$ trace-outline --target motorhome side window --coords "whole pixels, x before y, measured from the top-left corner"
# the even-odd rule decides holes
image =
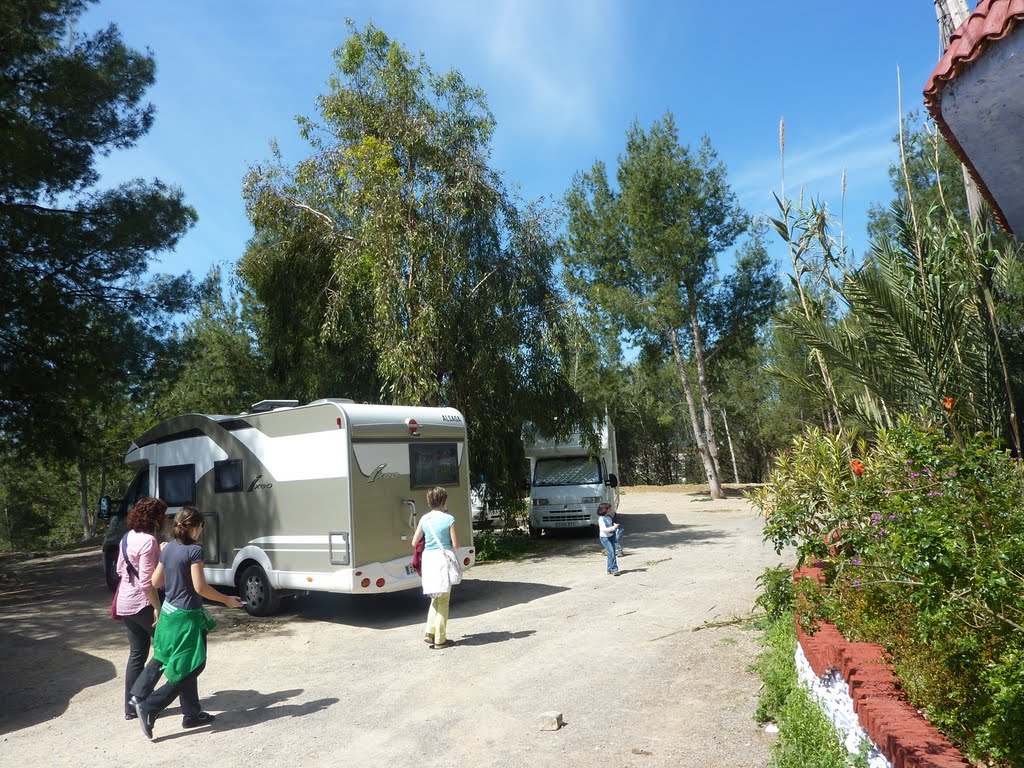
[[[215,493],[238,491],[242,491],[242,463],[241,459],[228,459],[230,460],[216,461],[214,464],[214,487]]]
[[[195,504],[194,464],[163,467],[159,468],[159,496],[171,507]]]
[[[458,446],[454,443],[410,444],[410,483],[413,488],[427,488],[438,485],[444,486],[459,485]]]

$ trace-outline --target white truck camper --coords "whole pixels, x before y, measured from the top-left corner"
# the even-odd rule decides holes
[[[602,422],[595,422],[594,429],[598,435],[597,449],[587,444],[580,432],[573,433],[563,442],[538,436],[524,447],[530,463],[530,503],[529,530],[531,537],[539,537],[544,529],[597,526],[597,507],[602,502],[608,502],[617,510],[619,499],[617,454],[614,429],[607,415]]]
[[[115,510],[105,497],[100,507],[113,517],[124,516],[137,499],[152,495],[167,501],[171,515],[185,505],[195,505],[203,512],[206,524],[203,537],[206,579],[210,584],[236,587],[252,615],[267,615],[276,610],[283,595],[314,591],[375,595],[420,587],[421,579],[411,567],[411,540],[420,515],[429,510],[425,493],[431,486],[445,486],[462,546],[457,553],[466,568],[474,564],[466,424],[456,409],[357,404],[346,399],[324,399],[300,406],[297,401],[263,401],[244,414],[233,416],[181,415],[162,422],[135,439],[124,461],[138,470],[135,478]]]

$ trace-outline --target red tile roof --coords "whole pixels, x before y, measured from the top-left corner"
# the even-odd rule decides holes
[[[946,51],[930,77],[924,91],[924,102],[942,134],[974,178],[987,201],[992,207],[996,219],[1003,228],[1009,230],[1005,217],[979,174],[942,117],[941,108],[942,89],[962,71],[981,56],[993,44],[1005,37],[1020,23],[1024,23],[1024,0],[979,0],[976,8],[953,34]]]
[[[1013,30],[1017,24],[1024,21],[1024,0],[980,0],[976,8],[953,34],[945,53],[933,72],[924,91],[926,104],[937,102],[941,89],[969,64],[981,56],[991,43],[1003,38]]]

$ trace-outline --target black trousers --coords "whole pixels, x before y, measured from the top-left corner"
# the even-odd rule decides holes
[[[205,668],[205,662],[190,673],[177,683],[166,683],[155,691],[153,688],[163,672],[163,666],[158,660],[152,659],[138,678],[132,690],[132,694],[142,701],[141,707],[144,712],[157,716],[178,697],[182,715],[186,717],[196,716],[202,711],[198,691],[198,678]],[[203,641],[205,646],[206,640],[205,635]],[[148,691],[153,691],[147,695]]]
[[[128,703],[135,685],[143,671],[151,648],[154,631],[153,622],[153,609],[152,605],[146,605],[143,609],[133,615],[121,617],[129,639],[129,653],[125,675],[125,715],[135,715],[134,708]],[[143,695],[138,698],[143,698],[152,691],[159,676],[153,680],[143,689]]]

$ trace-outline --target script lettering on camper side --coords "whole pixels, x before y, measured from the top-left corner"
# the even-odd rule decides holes
[[[396,472],[384,472],[384,470],[387,466],[387,464],[383,463],[376,468],[371,474],[368,479],[368,484],[376,481],[379,479],[384,480],[395,479],[401,476]]]
[[[273,484],[271,483],[260,483],[261,477],[262,479],[262,474],[256,476],[248,488],[246,492],[252,492],[256,490],[261,490],[268,489],[272,488]]]

